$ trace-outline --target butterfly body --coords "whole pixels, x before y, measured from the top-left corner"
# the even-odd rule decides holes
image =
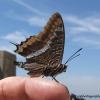
[[[28,73],[29,75],[34,77],[35,76],[42,76],[40,75],[49,76],[55,76],[60,73],[64,72],[66,69],[67,65],[62,64],[62,62],[63,54],[64,50],[65,34],[63,21],[61,15],[58,13],[54,13],[49,20],[47,24],[44,28],[44,30],[37,35],[31,36],[30,37],[26,39],[27,40],[20,43],[22,44],[17,45],[17,49],[14,51],[21,55],[25,57],[26,57],[26,62],[22,63],[18,63],[20,67],[24,68],[24,69],[29,71]]]

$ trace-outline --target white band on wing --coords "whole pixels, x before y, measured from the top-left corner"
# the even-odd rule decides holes
[[[31,58],[35,56],[37,56],[41,54],[46,51],[46,50],[50,48],[51,41],[48,41],[46,45],[41,49],[36,51],[36,52],[30,54],[25,58]]]

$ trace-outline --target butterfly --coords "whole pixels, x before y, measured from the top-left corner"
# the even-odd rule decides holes
[[[62,60],[64,51],[65,37],[65,32],[63,20],[61,16],[58,12],[57,12],[52,15],[44,28],[42,32],[40,32],[36,35],[31,36],[24,41],[23,40],[20,44],[16,44],[12,43],[16,46],[16,48],[15,52],[26,58],[26,62],[16,62],[17,65],[19,65],[19,67],[23,68],[28,71],[28,75],[30,75],[32,77],[37,77],[42,75],[45,76],[51,76],[54,80],[58,81],[55,78],[55,76],[61,73],[66,71],[67,67],[66,62],[65,64],[62,64]],[[68,61],[70,60],[69,58]],[[78,51],[80,51],[79,49]]]

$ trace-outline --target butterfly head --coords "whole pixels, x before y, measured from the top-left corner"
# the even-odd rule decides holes
[[[69,65],[63,64],[63,72],[66,72],[67,66]]]

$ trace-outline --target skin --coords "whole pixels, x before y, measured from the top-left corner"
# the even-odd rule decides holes
[[[40,78],[36,78],[24,77],[26,78],[20,77],[10,77],[0,80],[0,100],[70,100],[70,97],[67,87],[64,86],[59,83],[58,83],[54,81],[44,80],[46,79]]]

